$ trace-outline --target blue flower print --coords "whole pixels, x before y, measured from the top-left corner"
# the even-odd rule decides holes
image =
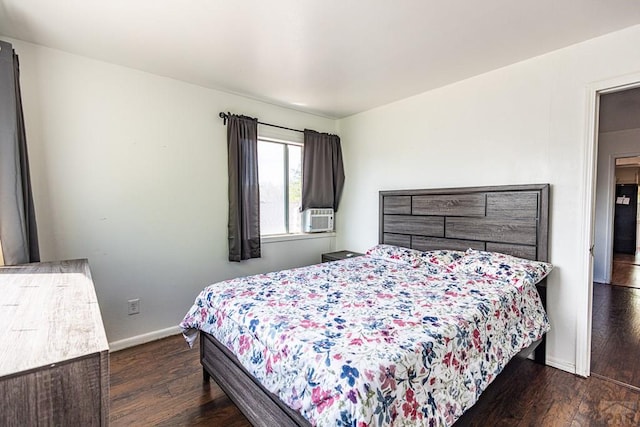
[[[343,365],[342,368],[342,372],[340,377],[341,379],[345,379],[346,378],[350,387],[353,387],[355,384],[355,379],[359,377],[359,373],[357,369],[352,367],[348,365]]]

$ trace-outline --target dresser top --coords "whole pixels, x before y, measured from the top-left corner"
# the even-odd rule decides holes
[[[0,267],[0,376],[11,375],[101,352],[108,351],[108,344],[87,259],[79,260],[37,263],[18,266]]]

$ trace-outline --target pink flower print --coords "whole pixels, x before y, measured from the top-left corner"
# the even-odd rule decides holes
[[[380,374],[379,380],[381,384],[381,389],[387,389],[396,390],[396,386],[395,373],[396,368],[395,365],[392,365],[388,367],[384,367]]]
[[[473,334],[473,343],[476,349],[480,351],[481,351],[482,346],[481,345],[480,337],[480,333],[478,329],[474,329]]]
[[[414,392],[412,389],[408,389],[405,395],[405,401],[402,406],[403,414],[404,412],[404,417],[413,420],[422,419],[422,413],[418,410],[419,408],[418,402],[416,401]]]
[[[300,326],[306,329],[309,328],[317,328],[318,326],[318,324],[308,319],[304,319],[300,322]]]
[[[449,403],[448,404],[447,402],[445,411],[445,417],[448,425],[454,424],[453,423],[455,419],[455,407],[453,406]]]
[[[312,390],[312,401],[314,405],[316,405],[319,414],[323,412],[324,410],[332,405],[334,401],[334,397],[332,396],[330,391],[324,391],[319,387],[317,387]]]
[[[366,379],[370,382],[373,381],[374,375],[374,373],[373,372],[369,370],[365,370],[364,374]]]
[[[451,352],[447,352],[449,353],[446,353],[443,359],[443,363],[447,366],[451,366],[452,362],[452,356],[453,356]]]
[[[250,347],[250,340],[244,335],[242,335],[239,340],[239,348],[238,350],[240,355],[243,355]]]

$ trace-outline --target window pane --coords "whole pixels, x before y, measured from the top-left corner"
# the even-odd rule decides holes
[[[285,206],[285,173],[284,169],[285,165],[284,160],[286,145],[262,141],[258,141],[258,165],[260,193],[260,223],[262,235],[279,234],[286,233],[285,218],[284,212]]]
[[[301,203],[302,173],[302,147],[294,145],[288,145],[289,159],[289,168],[288,172],[289,180],[289,233],[298,233],[302,232],[302,216],[300,211]]]

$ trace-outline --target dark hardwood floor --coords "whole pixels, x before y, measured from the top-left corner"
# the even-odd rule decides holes
[[[612,285],[619,286],[630,287],[640,289],[640,253],[635,255],[627,254],[613,253],[613,261],[611,283]]]
[[[591,367],[592,373],[640,388],[640,289],[630,287],[612,286],[598,283],[594,283],[592,318],[592,358]]]
[[[111,412],[110,421],[112,426],[152,425],[169,426],[207,425],[212,426],[250,426],[249,422],[213,381],[207,385],[202,384],[198,349],[189,350],[181,336],[175,336],[111,354]],[[528,360],[518,360],[508,366],[505,370],[484,393],[478,403],[457,422],[455,426],[635,426],[640,425],[640,392],[600,378],[592,377],[586,379],[552,368],[538,365]]]
[[[189,349],[181,334],[110,354],[111,388],[110,426],[216,426],[245,427],[251,425],[214,381],[203,386],[201,368],[198,348]]]

